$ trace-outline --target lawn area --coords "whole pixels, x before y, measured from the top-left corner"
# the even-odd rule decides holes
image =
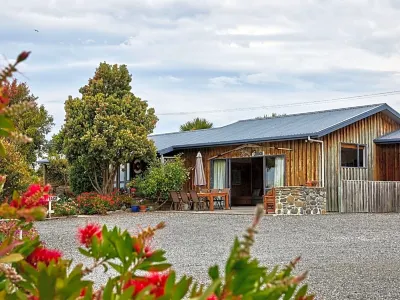
[[[299,271],[310,270],[308,281],[312,291],[318,295],[317,299],[400,299],[400,235],[398,234],[399,214],[332,214],[328,215],[293,217],[277,217],[267,216],[262,219],[253,254],[266,265],[285,264],[298,255],[303,256]],[[138,214],[118,213],[107,216],[84,218],[72,218],[37,222],[35,225],[47,247],[60,249],[68,257],[83,259],[76,249],[78,245],[76,238],[77,228],[93,221],[110,226],[117,226],[134,232],[141,226],[154,225],[161,221],[166,221],[167,227],[157,234],[153,243],[154,247],[161,247],[167,251],[167,257],[179,274],[185,273],[193,276],[200,282],[207,282],[207,269],[211,264],[224,264],[235,235],[241,235],[252,219],[249,215],[200,214],[178,213],[152,213]],[[106,275],[101,271],[92,275],[99,281],[105,281]]]

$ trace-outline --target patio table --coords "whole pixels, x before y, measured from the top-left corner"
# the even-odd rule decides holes
[[[220,191],[222,192],[202,192],[198,193],[198,196],[201,197],[208,198],[208,199],[210,203],[210,211],[214,211],[214,197],[223,197],[224,199],[225,205],[225,209],[230,209],[229,204],[229,194],[228,192],[224,192]]]

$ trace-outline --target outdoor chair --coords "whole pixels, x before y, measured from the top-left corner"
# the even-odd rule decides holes
[[[192,202],[190,201],[188,195],[187,196],[187,192],[183,191],[180,191],[180,194],[182,202],[182,208],[183,210],[183,205],[188,205],[188,210],[190,210],[192,206]]]
[[[214,197],[214,205],[215,203],[214,207],[218,209],[224,209],[224,199],[221,197]],[[218,193],[221,189],[212,189],[211,192],[214,193]]]
[[[174,191],[171,191],[170,194],[172,201],[170,209],[171,211],[174,207],[175,210],[182,210],[182,202],[180,198],[179,197],[178,193]]]
[[[197,210],[205,210],[206,204],[206,203],[203,199],[199,199],[198,195],[197,195],[196,191],[192,190],[191,189],[190,194],[192,201],[194,210],[195,209],[197,208]]]
[[[205,203],[208,209],[209,207],[209,199],[206,197],[199,197],[199,199],[202,199]],[[200,189],[200,193],[208,193],[211,191],[208,189]]]

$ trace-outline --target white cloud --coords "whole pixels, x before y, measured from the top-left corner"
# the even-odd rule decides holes
[[[54,85],[48,83],[49,79],[60,90],[77,90],[79,86],[72,86],[68,76],[89,78],[100,61],[127,64],[133,75],[133,91],[145,99],[151,99],[158,112],[174,109],[191,110],[199,104],[208,109],[220,108],[220,102],[229,107],[255,106],[272,98],[281,103],[350,95],[397,89],[399,84],[400,54],[400,7],[395,1],[385,0],[374,2],[364,0],[344,1],[294,0],[278,1],[274,0],[228,1],[206,0],[197,2],[178,0],[81,0],[77,1],[57,0],[17,0],[8,2],[0,11],[0,25],[10,31],[0,33],[0,45],[4,54],[12,57],[22,49],[29,49],[33,51],[32,57],[21,69],[28,78],[47,77],[36,84],[41,94],[35,93],[45,101]],[[245,111],[216,120],[228,121],[252,116],[250,112]],[[387,101],[397,105],[393,98],[372,99],[379,102]],[[167,128],[175,122],[173,118],[167,122],[161,121]],[[363,101],[352,101],[343,105],[363,104]],[[39,34],[31,35],[32,28],[39,28]]]

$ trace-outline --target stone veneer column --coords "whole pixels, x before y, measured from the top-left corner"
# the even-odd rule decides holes
[[[288,186],[290,187],[276,187],[276,214],[281,215],[294,215],[317,214],[326,214],[326,189],[321,187]]]

